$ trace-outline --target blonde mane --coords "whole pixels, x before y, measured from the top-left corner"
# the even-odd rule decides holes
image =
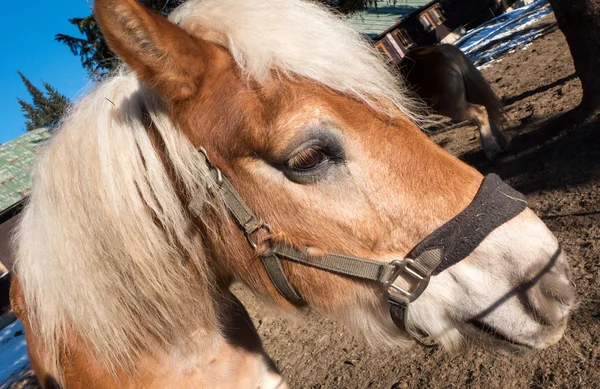
[[[190,221],[187,205],[192,197],[196,205],[206,203],[209,176],[202,157],[175,125],[155,94],[138,82],[134,74],[123,71],[106,80],[74,107],[40,157],[35,169],[32,193],[16,234],[17,257],[16,271],[22,284],[29,315],[58,377],[59,348],[66,332],[75,333],[108,368],[132,368],[137,357],[144,352],[167,349],[196,331],[216,332],[217,310],[211,303],[215,292],[197,228]],[[375,107],[393,106],[413,119],[410,100],[405,97],[396,78],[388,69],[372,48],[346,23],[320,6],[301,0],[193,0],[176,10],[170,18],[187,29],[228,48],[239,66],[249,78],[265,83],[274,73],[313,80],[334,90],[354,96]],[[164,155],[159,156],[148,133],[147,115],[164,145]],[[180,199],[181,188],[174,188],[174,178],[190,198]],[[162,158],[167,160],[173,171],[166,171]]]
[[[401,114],[416,122],[425,121],[420,112],[425,108],[418,101],[408,96],[402,79],[391,67],[387,65],[369,42],[344,18],[311,1],[301,0],[189,0],[173,12],[169,19],[190,32],[226,47],[232,55],[237,65],[249,77],[261,83],[267,82],[274,73],[284,76],[309,79],[342,93],[359,98],[374,108],[390,115]]]
[[[142,118],[146,110],[164,143],[168,159],[185,190],[201,203],[206,198],[207,170],[201,156],[173,124],[156,97],[141,86],[132,74],[114,76],[78,103],[37,161],[31,197],[18,228],[16,270],[22,285],[32,324],[40,333],[50,356],[58,355],[57,343],[66,330],[73,330],[106,363],[122,367],[130,366],[138,353],[175,344],[175,336],[186,336],[199,329],[211,330],[215,322],[215,311],[210,304],[211,296],[209,275],[200,240],[183,203],[151,141]]]

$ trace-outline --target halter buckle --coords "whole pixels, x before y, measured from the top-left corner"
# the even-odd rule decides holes
[[[396,259],[390,263],[397,268],[395,270],[391,275],[389,279],[385,282],[385,286],[389,299],[396,303],[406,304],[408,299],[408,303],[412,302],[418,298],[424,291],[428,285],[430,278],[429,276],[423,275],[410,267],[414,263],[414,259],[406,259],[401,261]],[[417,281],[417,285],[410,290],[406,290],[399,286],[394,284],[397,278],[403,274],[408,274],[412,279]]]

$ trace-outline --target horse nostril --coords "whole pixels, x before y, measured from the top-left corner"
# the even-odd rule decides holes
[[[526,304],[535,320],[545,325],[556,326],[561,325],[568,314],[571,306],[575,303],[575,294],[568,277],[564,274],[556,274],[559,272],[552,272],[542,277],[539,283],[526,292]]]
[[[570,281],[570,273],[563,276],[558,276],[550,274],[546,277],[542,278],[540,285],[540,290],[544,296],[567,306],[572,306],[576,299],[575,293]]]
[[[555,266],[545,275],[540,279],[540,288],[542,293],[548,298],[570,307],[574,304],[576,297],[574,289],[571,280],[572,274],[567,261],[566,256],[562,254]]]

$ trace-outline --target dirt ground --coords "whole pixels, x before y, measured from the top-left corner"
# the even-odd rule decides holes
[[[546,34],[525,48],[505,55],[483,72],[505,104],[512,123],[506,132],[513,138],[510,150],[500,163],[489,163],[481,151],[475,128],[471,126],[458,126],[431,132],[435,141],[484,173],[495,172],[529,197],[529,206],[536,211],[558,237],[570,259],[580,304],[573,314],[565,339],[549,349],[523,357],[505,357],[478,349],[471,350],[464,354],[449,354],[440,350],[425,350],[418,348],[408,351],[384,352],[371,349],[364,340],[339,324],[315,315],[309,315],[303,320],[291,321],[266,308],[250,294],[238,286],[235,290],[253,317],[266,349],[281,370],[291,388],[514,388],[600,388],[600,285],[598,281],[600,242],[600,122],[576,128],[569,124],[553,125],[555,119],[578,104],[581,94],[566,42],[556,27],[554,17],[550,14],[539,22]],[[17,384],[13,388],[34,387],[30,376],[25,379],[30,385]]]

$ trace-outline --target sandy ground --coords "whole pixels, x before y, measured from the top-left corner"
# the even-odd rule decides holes
[[[600,386],[600,286],[598,280],[600,241],[600,122],[574,129],[568,123],[557,128],[547,124],[578,104],[581,94],[566,42],[556,26],[552,14],[535,25],[543,26],[546,35],[522,50],[507,54],[483,72],[505,103],[512,122],[507,131],[513,139],[510,150],[499,165],[488,162],[481,151],[475,127],[461,126],[431,132],[435,141],[483,172],[495,172],[528,196],[530,206],[536,211],[558,237],[570,259],[580,304],[574,313],[565,338],[557,345],[524,358],[499,356],[479,349],[470,350],[463,354],[449,354],[440,350],[425,350],[418,348],[408,351],[383,352],[371,349],[364,340],[339,324],[315,315],[309,315],[304,320],[290,321],[265,307],[249,293],[237,286],[235,290],[253,317],[265,347],[281,370],[291,388],[451,388],[466,387],[481,388],[592,388]],[[35,381],[31,374],[13,388],[36,388]]]

